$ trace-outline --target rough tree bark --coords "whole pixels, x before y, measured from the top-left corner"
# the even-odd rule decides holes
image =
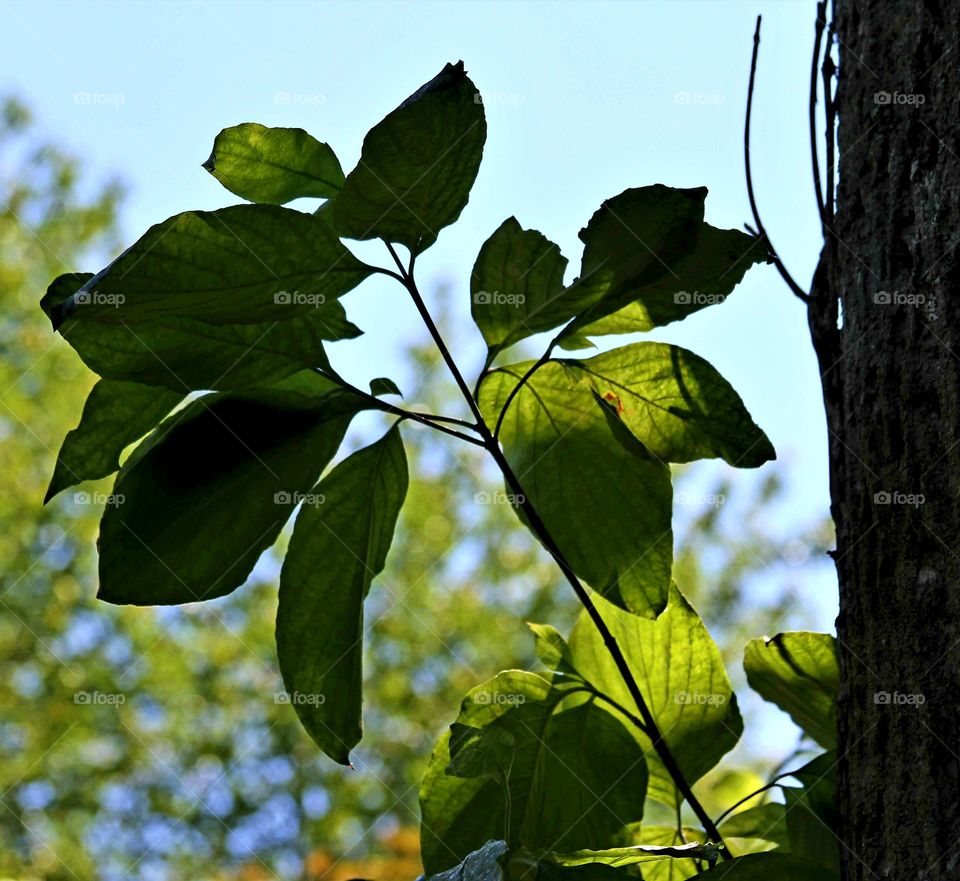
[[[836,562],[840,585],[839,805],[842,818],[841,853],[845,879],[960,879],[960,416],[960,48],[960,2],[891,2],[887,0],[836,0],[839,49],[839,181],[837,213],[815,279],[810,325],[821,368],[830,437],[832,510],[837,528]],[[843,327],[837,330],[837,302]]]

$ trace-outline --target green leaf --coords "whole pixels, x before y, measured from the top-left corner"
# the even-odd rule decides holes
[[[787,831],[785,817],[785,805],[777,802],[768,802],[747,809],[734,814],[724,821],[719,828],[720,833],[726,838],[762,839],[784,848],[788,848]]]
[[[480,95],[464,71],[463,63],[447,64],[442,71],[389,114],[365,135],[359,165],[349,174],[334,204],[335,223],[341,234],[354,239],[380,239],[404,245],[417,255],[434,243],[441,229],[457,220],[466,203],[477,174],[486,137],[486,125]]]
[[[675,826],[651,826],[641,822],[639,829],[636,833],[635,841],[640,845],[673,847],[691,844],[712,847],[705,844],[704,833],[699,829],[684,828],[682,838]],[[643,867],[643,881],[682,881],[697,874],[699,870],[692,852],[689,858],[678,857],[658,859],[645,863]],[[705,850],[704,857],[713,856],[713,850]]]
[[[581,332],[586,335],[620,334],[641,332],[679,320],[706,307],[723,303],[753,265],[767,261],[767,256],[755,238],[735,229],[717,229],[705,223],[700,226],[695,249],[672,266],[672,273],[643,289],[636,300],[613,313],[582,327]]]
[[[271,205],[238,205],[210,212],[184,212],[150,228],[147,233],[67,300],[52,307],[51,315],[56,329],[68,318],[126,325],[171,318],[193,318],[212,324],[243,324],[285,320],[313,313],[362,282],[373,270],[353,256],[325,223],[309,214]]]
[[[539,514],[575,572],[602,595],[639,615],[656,616],[667,602],[672,561],[671,501],[672,491],[669,468],[654,457],[624,426],[614,414],[599,404],[586,374],[563,363],[550,361],[538,369],[515,396],[505,416],[499,437],[507,458]],[[493,427],[509,395],[531,364],[521,364],[500,368],[488,374],[481,385],[479,401],[486,422]]]
[[[804,858],[832,870],[839,878],[840,862],[839,834],[818,815],[810,799],[810,794],[804,790],[787,787],[782,787],[786,802],[785,823],[789,844],[789,851],[796,856]]]
[[[281,572],[276,631],[279,662],[287,694],[309,735],[332,759],[349,765],[349,752],[361,740],[363,605],[372,582],[383,568],[408,485],[407,463],[398,427],[393,427],[381,440],[357,452],[335,467],[308,495],[299,514]]]
[[[703,222],[703,206],[707,188],[679,189],[656,185],[628,190],[604,202],[579,235],[585,244],[580,277],[571,287],[568,297],[581,305],[576,319],[565,328],[563,336],[641,332],[677,320],[706,306],[723,301],[753,264],[768,259],[756,238],[735,230],[719,230]]]
[[[787,804],[785,817],[789,847],[792,853],[819,863],[839,875],[839,836],[840,818],[836,803],[836,770],[838,762],[835,752],[829,751],[816,757],[804,766],[789,775],[803,783],[802,788],[782,787]]]
[[[328,365],[322,342],[357,337],[361,331],[347,320],[342,305],[333,299],[310,314],[279,321],[248,324],[212,324],[188,318],[160,319],[128,326],[83,320],[75,316],[65,320],[58,330],[92,371],[106,378],[167,387],[176,391],[219,390],[265,385],[304,368]],[[41,303],[46,312],[76,292],[93,275],[73,272],[55,279]]]
[[[598,847],[613,845],[623,825],[641,819],[647,775],[643,752],[618,719],[593,700],[566,688],[557,688],[541,676],[521,671],[507,671],[471,691],[465,698],[456,724],[474,729],[497,730],[512,738],[514,752],[505,788],[501,781],[488,773],[469,779],[451,775],[450,736],[445,736],[436,747],[421,787],[422,855],[428,873],[458,860],[489,838],[503,837],[511,844],[532,849]],[[507,737],[486,743],[487,763],[474,762],[477,769],[489,772],[491,752],[502,766],[507,758]],[[473,742],[457,727],[457,750]],[[465,768],[455,763],[455,771],[465,773]]]
[[[688,783],[693,784],[708,771],[737,743],[744,725],[719,651],[703,623],[676,586],[672,586],[668,608],[655,620],[627,614],[600,598],[593,598],[624,654],[631,671],[658,726]],[[641,715],[593,622],[582,612],[569,638],[570,664],[598,691],[609,696],[636,716]],[[653,750],[651,740],[634,725],[628,728],[647,755],[650,777],[648,796],[673,808],[679,799],[671,778]]]
[[[572,371],[579,371],[596,393],[615,407],[621,420],[655,457],[666,462],[686,463],[697,459],[719,457],[737,467],[756,467],[776,457],[773,448],[766,436],[754,423],[735,390],[707,361],[680,347],[661,343],[639,342],[609,351],[584,360],[567,359],[562,362]]]
[[[361,399],[338,392],[316,397],[298,392],[266,389],[244,394],[218,394],[202,397],[169,418],[126,460],[113,487],[118,504],[106,510],[100,529],[100,586],[98,597],[111,603],[144,605],[187,603],[225,595],[243,583],[262,552],[274,542],[300,494],[306,493],[337,450],[352,415],[364,406]]]
[[[511,860],[510,866],[520,865],[525,867],[531,863],[536,865],[535,881],[626,881],[626,879],[636,879],[636,875],[601,864],[592,864],[571,867],[559,865],[543,861],[533,860],[522,863],[518,860]],[[531,876],[520,874],[521,881],[532,881]]]
[[[557,346],[564,351],[580,351],[588,349],[597,349],[596,345],[585,335],[581,333],[575,333],[557,340]]]
[[[791,855],[775,853],[749,854],[729,861],[719,863],[710,873],[710,881],[839,881],[839,875],[823,867],[804,859]]]
[[[629,189],[603,202],[579,235],[584,244],[580,275],[570,287],[568,298],[578,304],[577,319],[566,328],[566,336],[634,301],[643,289],[671,274],[671,265],[688,252],[703,218],[703,205],[707,192],[706,188],[680,189],[657,185]]]
[[[86,480],[98,479],[113,473],[120,467],[119,458],[125,448],[151,430],[180,402],[183,394],[134,383],[100,380],[92,388],[86,400],[79,425],[67,434],[60,449],[54,472],[44,502],[48,501],[63,489]]]
[[[461,864],[449,870],[430,876],[426,881],[504,881],[505,877],[502,864],[507,851],[507,843],[501,840],[497,841],[492,840],[485,843],[482,847],[466,856]]]
[[[692,842],[691,843],[644,845],[634,845],[597,851],[586,849],[569,853],[550,853],[547,858],[561,865],[574,866],[594,864],[601,864],[613,867],[625,867],[655,861],[697,859],[713,863],[719,858],[720,850],[717,844]]]
[[[339,162],[332,149],[299,128],[269,128],[257,123],[245,123],[222,130],[216,137],[211,155],[202,166],[231,192],[251,202],[280,205],[300,197],[330,198],[338,193],[344,182],[344,175]]]
[[[514,217],[509,217],[482,246],[471,274],[471,313],[482,333],[492,355],[504,348],[535,333],[555,327],[572,317],[571,305],[564,300],[564,275],[567,264],[558,247],[536,230],[524,230]]]
[[[391,379],[384,377],[379,377],[370,381],[370,389],[372,394],[377,396],[386,395],[397,395],[402,397],[402,393],[396,383]]]
[[[508,786],[510,773],[516,754],[515,737],[508,731],[497,727],[476,728],[458,723],[453,723],[450,727],[450,738],[449,742],[450,764],[446,772],[450,775],[469,779],[489,777],[498,781],[504,786]]]
[[[566,642],[558,630],[551,625],[528,623],[528,626],[535,636],[535,648],[538,657],[545,666],[552,670],[556,670],[567,660],[568,650]]]
[[[839,691],[839,675],[835,638],[829,634],[806,632],[789,632],[779,634],[770,639],[753,639],[746,645],[744,656],[744,667],[749,685],[764,698],[787,712],[798,726],[824,748],[831,749],[836,746],[836,704]]]

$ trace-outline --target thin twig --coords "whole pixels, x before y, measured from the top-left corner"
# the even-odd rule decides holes
[[[772,260],[782,278],[794,294],[804,302],[809,302],[809,296],[795,281],[789,273],[774,248],[760,218],[753,189],[750,155],[750,131],[753,97],[760,37],[761,16],[758,15],[755,34],[749,82],[744,135],[744,150],[746,178],[749,201],[758,235],[765,240]]]
[[[817,141],[816,111],[818,84],[818,72],[820,60],[822,39],[825,26],[825,14],[826,0],[821,0],[817,4],[817,15],[815,27],[815,39],[811,65],[808,109],[810,150],[817,207],[822,226],[825,230],[827,216],[822,188]]]
[[[833,89],[833,82],[836,69],[832,54],[835,31],[832,15],[827,30],[827,39],[822,68],[826,126],[825,136],[826,144],[826,163],[824,205],[828,224],[832,225],[834,217],[835,169],[835,141],[837,109]],[[828,0],[823,0],[824,8]]]

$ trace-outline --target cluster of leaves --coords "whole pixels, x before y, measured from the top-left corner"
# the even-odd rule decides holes
[[[441,347],[477,418],[456,434],[486,449],[501,467],[520,516],[573,580],[583,580],[595,593],[567,640],[548,626],[535,627],[544,674],[509,670],[469,692],[449,735],[436,748],[421,791],[424,867],[438,878],[657,877],[660,863],[682,878],[733,854],[707,827],[692,835],[643,823],[648,799],[677,810],[690,787],[738,741],[743,725],[719,652],[673,577],[671,464],[713,457],[751,468],[773,459],[773,449],[734,391],[709,363],[676,346],[639,341],[590,358],[553,357],[554,351],[590,348],[594,337],[650,330],[724,299],[765,253],[753,236],[704,223],[705,188],[636,187],[605,201],[580,233],[584,248],[579,277],[565,284],[566,258],[540,233],[509,219],[484,243],[471,274],[472,314],[489,348],[484,368],[471,395],[424,308],[413,277],[416,260],[462,212],[479,168],[485,137],[483,105],[461,64],[449,65],[367,133],[357,167],[345,176],[332,149],[302,131],[245,124],[220,133],[206,167],[230,190],[255,204],[178,215],[156,226],[97,275],[67,274],[54,280],[41,304],[56,328],[100,378],[60,453],[48,497],[78,482],[119,471],[100,531],[100,597],[108,602],[143,605],[184,603],[224,596],[242,584],[302,500],[281,574],[275,638],[283,681],[305,728],[325,753],[344,765],[361,737],[363,603],[385,562],[408,487],[407,457],[398,425],[327,472],[354,415],[379,409],[450,431],[448,418],[412,414],[382,400],[399,389],[387,378],[359,390],[332,370],[323,344],[358,335],[338,299],[376,272],[394,277],[407,289]],[[829,636],[788,634],[747,650],[747,676],[760,693],[789,710],[805,732],[831,747],[836,662]],[[797,773],[803,827],[790,822],[793,804],[783,810],[787,839],[778,839],[764,816],[724,834],[790,852],[755,855],[747,845],[718,871],[738,877],[821,878],[834,871],[815,824],[827,824],[826,759]],[[500,364],[502,352],[536,333],[557,330],[543,357],[531,363]],[[363,263],[343,244],[342,239],[385,241],[398,271]],[[313,214],[282,207],[299,196],[326,200]]]

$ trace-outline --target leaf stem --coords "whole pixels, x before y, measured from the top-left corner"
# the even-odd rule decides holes
[[[451,354],[422,297],[412,276],[406,276],[404,283],[427,329],[477,422],[477,432],[518,500],[531,529],[553,558],[598,631],[639,712],[653,747],[679,792],[691,807],[711,841],[718,845],[721,855],[726,859],[733,859],[715,825],[687,782],[661,732],[621,649],[586,588],[575,573],[525,492],[522,484],[486,423],[468,384]],[[387,245],[395,256],[391,245]]]
[[[782,774],[780,775],[739,800],[719,815],[715,822],[719,825],[723,820],[739,807],[746,802],[768,790],[773,788],[779,784],[779,780],[791,775],[789,774]]]
[[[554,339],[543,354],[526,372],[508,394],[497,420],[493,433],[494,440],[498,441],[504,418],[509,407],[516,396],[532,375],[549,361],[558,339]]]
[[[477,431],[475,426],[462,420],[452,417],[430,414],[419,413],[402,408],[389,403],[351,384],[334,372],[317,368],[317,372],[336,382],[344,388],[367,401],[374,408],[398,417],[411,420],[475,445],[486,448],[484,442],[479,438],[470,436],[449,427],[444,423],[458,424],[471,430]]]
[[[642,721],[618,702],[604,693],[599,691],[584,680],[582,684],[570,689],[570,693],[581,691],[607,703],[621,713],[634,725],[642,732],[649,737],[650,733]]]

